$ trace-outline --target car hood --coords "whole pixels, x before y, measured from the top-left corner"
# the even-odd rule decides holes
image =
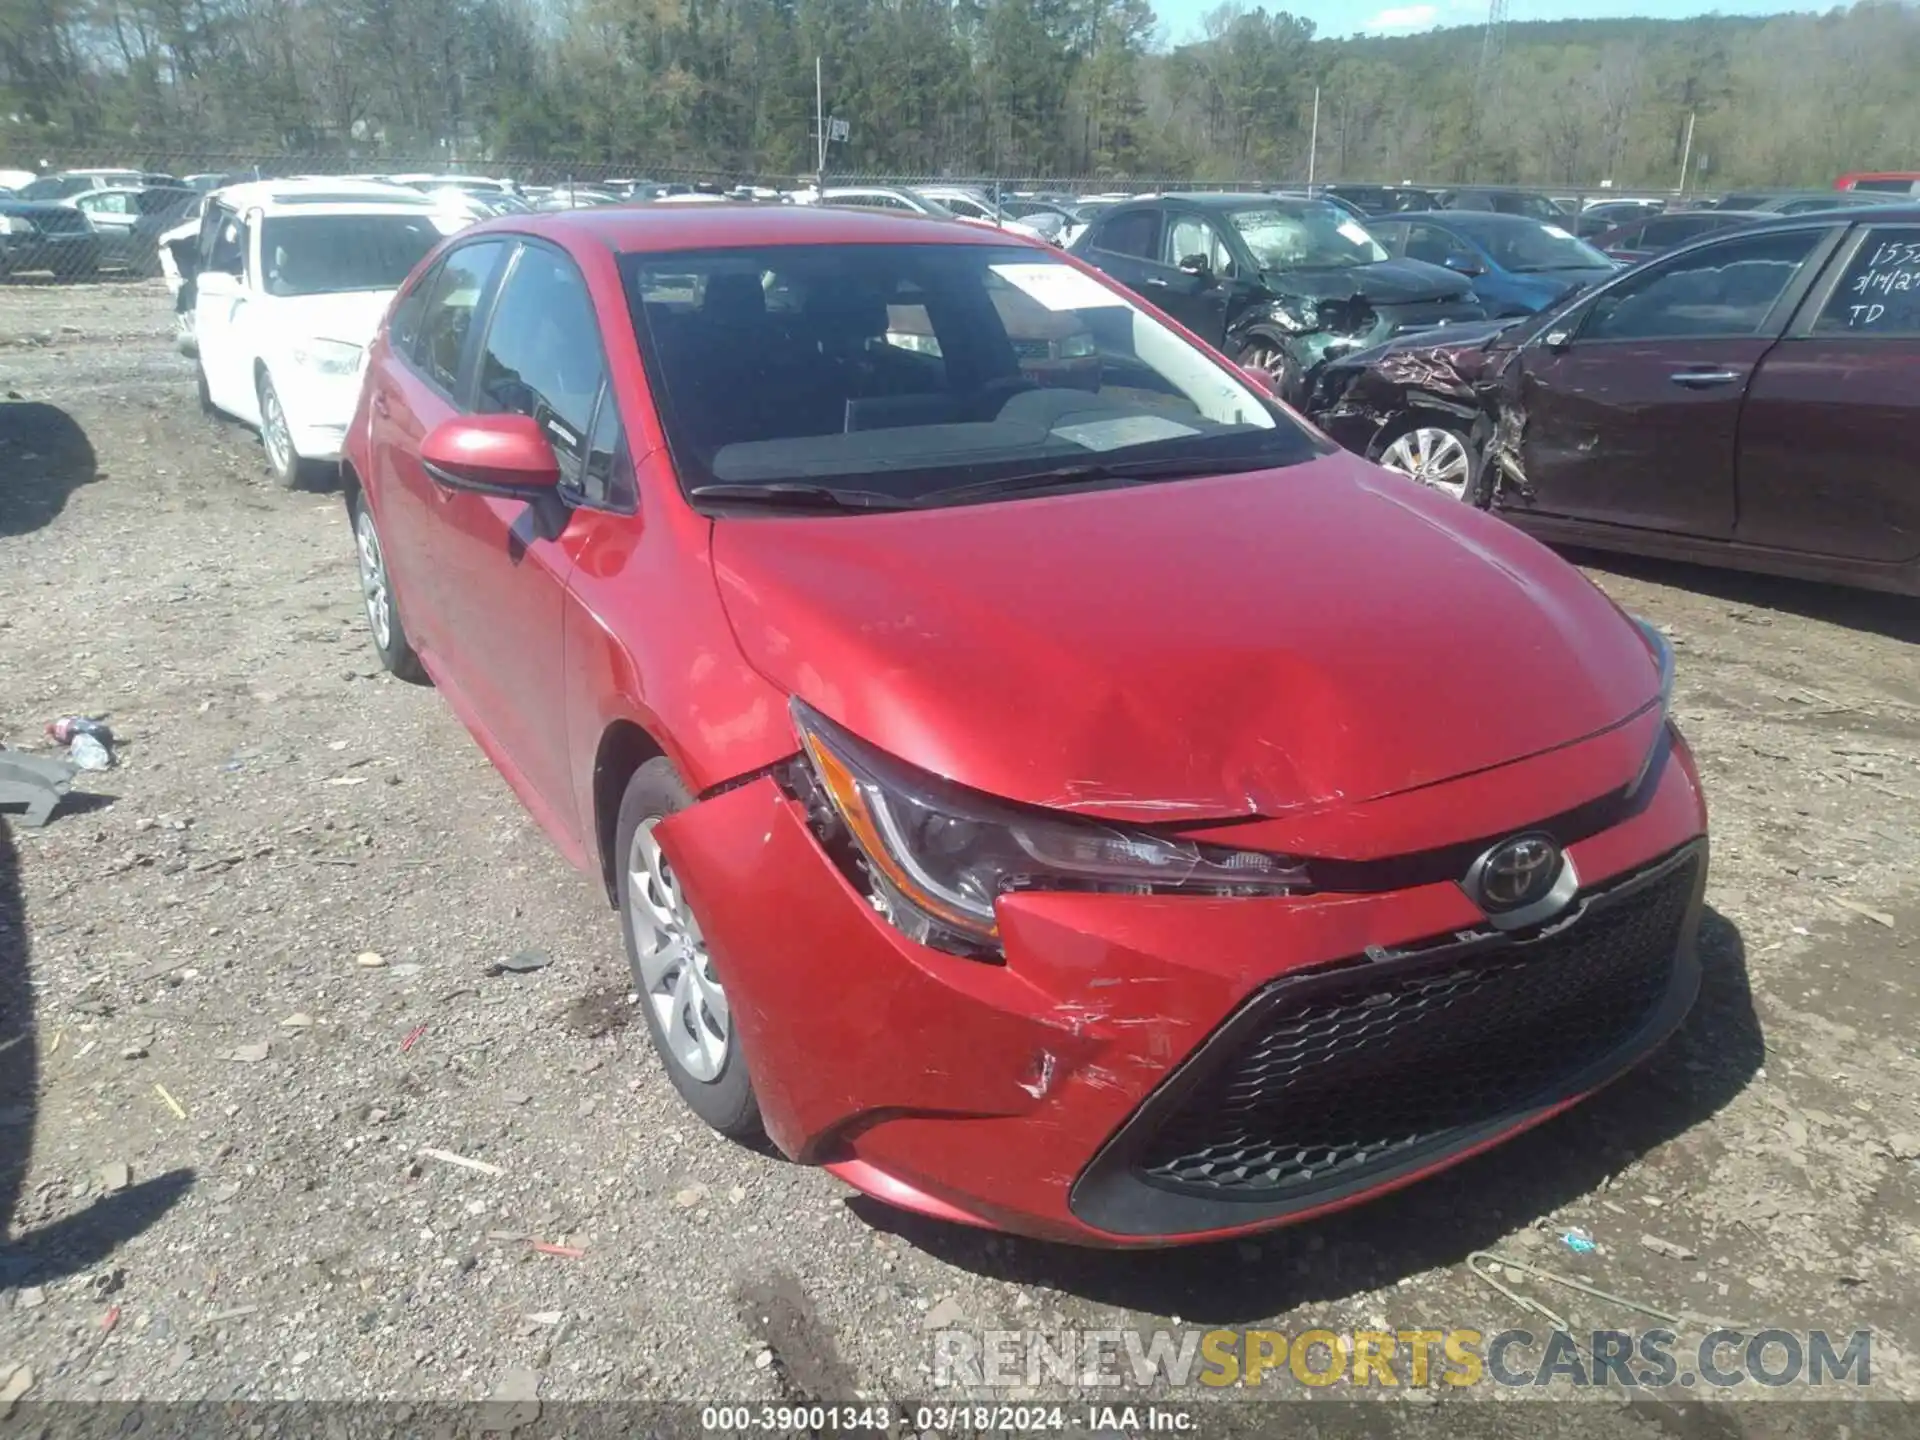
[[[272,332],[287,344],[308,338],[338,341],[366,347],[371,341],[396,291],[389,289],[300,296],[271,297]]]
[[[1285,814],[1376,798],[1514,761],[1613,728],[1656,698],[1657,671],[1640,636],[1580,573],[1510,526],[1341,453],[1287,469],[925,511],[830,517],[721,518],[713,525],[717,584],[746,659],[771,681],[870,742],[928,771],[1008,799],[1139,823]]]
[[[1265,282],[1273,291],[1309,299],[1344,299],[1358,294],[1375,306],[1439,300],[1466,300],[1472,292],[1469,280],[1444,268],[1412,260],[1390,260],[1350,267],[1269,270],[1264,273]]]

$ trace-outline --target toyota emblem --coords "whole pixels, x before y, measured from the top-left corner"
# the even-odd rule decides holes
[[[1537,905],[1554,891],[1563,867],[1563,853],[1549,837],[1535,834],[1506,839],[1486,852],[1473,865],[1466,880],[1469,893],[1489,914],[1505,914]]]

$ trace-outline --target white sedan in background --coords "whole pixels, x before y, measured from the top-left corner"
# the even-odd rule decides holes
[[[197,360],[202,406],[236,418],[259,429],[270,470],[279,483],[292,489],[337,458],[358,397],[364,352],[400,283],[439,240],[471,223],[471,217],[437,205],[426,196],[377,182],[311,180],[247,183],[211,193],[196,234],[169,247],[182,279],[178,308],[191,314],[191,345]]]

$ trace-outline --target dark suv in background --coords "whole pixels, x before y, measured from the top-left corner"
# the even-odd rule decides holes
[[[1227,356],[1271,374],[1282,397],[1295,404],[1304,398],[1313,375],[1326,360],[1400,336],[1484,318],[1470,281],[1442,267],[1392,257],[1355,218],[1320,200],[1248,194],[1173,194],[1116,205],[1103,212],[1071,248],[1072,252],[1136,292]]]

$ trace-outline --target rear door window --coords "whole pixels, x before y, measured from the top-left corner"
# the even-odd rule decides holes
[[[1141,210],[1107,218],[1101,222],[1094,241],[1094,248],[1113,254],[1151,260],[1157,258],[1161,223],[1160,213],[1152,210]]]
[[[1911,338],[1920,336],[1920,226],[1879,226],[1867,232],[1813,325],[1813,333],[1820,336]]]

